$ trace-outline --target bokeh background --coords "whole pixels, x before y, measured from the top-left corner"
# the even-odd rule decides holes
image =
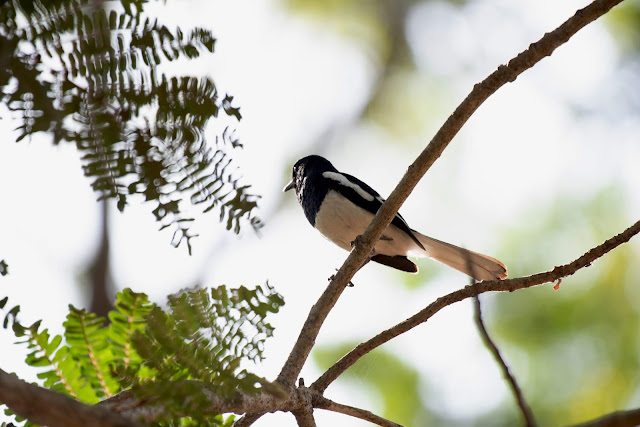
[[[266,349],[267,359],[253,370],[273,379],[283,364],[309,310],[347,254],[324,239],[310,227],[291,193],[281,193],[296,159],[313,152],[329,158],[338,169],[360,177],[385,196],[391,192],[405,170],[452,111],[478,81],[589,2],[582,0],[501,1],[333,0],[206,1],[184,0],[152,4],[148,11],[170,25],[210,27],[218,39],[215,53],[189,63],[188,71],[179,61],[166,66],[168,71],[213,75],[221,91],[232,94],[244,117],[234,128],[245,149],[235,154],[243,179],[262,195],[259,214],[266,224],[258,236],[248,227],[238,236],[226,231],[215,213],[195,214],[193,254],[170,245],[171,232],[160,232],[145,203],[134,203],[122,214],[107,206],[110,293],[129,286],[162,303],[166,295],[191,285],[251,285],[268,281],[285,297],[286,306],[273,320],[276,330]],[[422,233],[502,259],[513,277],[544,271],[571,260],[635,222],[640,215],[640,0],[629,0],[586,28],[552,55],[492,96],[475,114],[400,209],[407,221]],[[564,281],[556,292],[549,284],[511,294],[483,294],[487,326],[508,361],[541,425],[562,425],[584,421],[615,410],[640,407],[640,242],[637,238]],[[24,323],[41,318],[49,329],[59,333],[69,304],[89,308],[94,261],[103,241],[103,209],[82,173],[80,159],[73,145],[53,146],[46,134],[15,144],[17,122],[2,111],[0,155],[0,257],[8,262],[11,274],[1,280],[2,293],[21,306]],[[326,391],[329,398],[370,410],[405,425],[513,425],[521,422],[519,413],[495,363],[479,339],[473,320],[470,301],[449,307],[424,324],[365,357]],[[302,374],[308,384],[353,345],[414,314],[437,297],[468,284],[464,276],[430,260],[420,260],[420,275],[406,275],[372,263],[359,272],[324,324],[315,349]],[[0,330],[1,367],[34,381],[37,372],[22,365],[27,349],[13,344],[14,337]],[[340,415],[316,411],[318,425],[368,425]],[[276,414],[263,417],[255,426],[295,425],[292,415]],[[213,124],[212,135],[230,123]]]

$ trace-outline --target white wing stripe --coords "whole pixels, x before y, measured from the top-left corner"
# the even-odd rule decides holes
[[[374,201],[374,196],[355,183],[351,181],[346,177],[340,173],[327,171],[323,173],[323,177],[333,180],[344,186],[352,189],[367,201]]]

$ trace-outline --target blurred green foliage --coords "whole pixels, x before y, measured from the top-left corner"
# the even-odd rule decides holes
[[[631,406],[638,406],[637,394],[640,377],[640,348],[638,344],[640,321],[637,301],[640,269],[636,262],[638,256],[629,245],[614,250],[596,262],[594,267],[584,269],[564,280],[557,291],[546,285],[508,294],[502,293],[494,296],[490,316],[490,330],[505,351],[508,360],[522,384],[534,412],[541,425],[562,425],[580,422]],[[561,198],[542,214],[534,213],[538,218],[523,219],[529,226],[511,234],[503,252],[525,253],[514,267],[515,276],[551,269],[556,265],[571,261],[592,247],[624,229],[629,221],[624,215],[624,196],[614,187],[607,187],[590,200],[573,200],[569,197]]]
[[[622,50],[632,55],[637,55],[640,50],[640,0],[627,0],[611,10],[605,17],[605,22],[612,33],[615,37]]]
[[[484,314],[488,329],[521,386],[539,424],[546,426],[558,426],[583,422],[617,410],[639,406],[637,385],[640,380],[640,330],[639,289],[640,265],[636,262],[640,255],[628,245],[614,250],[595,263],[597,267],[586,268],[565,279],[556,292],[551,284],[509,293],[486,294]],[[500,257],[517,260],[510,265],[511,276],[516,277],[551,269],[556,265],[572,261],[592,247],[624,229],[630,220],[623,215],[625,205],[623,193],[613,185],[600,190],[593,198],[582,199],[565,196],[526,215],[522,221],[528,225],[506,233]],[[372,392],[383,404],[375,410],[392,420],[407,425],[451,425],[457,423],[454,413],[448,421],[429,413],[420,400],[420,392],[427,390],[417,370],[391,354],[379,349],[365,357],[346,372],[345,381]],[[512,395],[508,393],[499,408],[474,420],[474,425],[499,426],[521,425],[522,419]],[[321,370],[327,368],[354,347],[354,343],[315,349],[313,355]]]
[[[371,45],[376,48],[383,46],[387,48],[387,56],[389,45],[385,33],[386,28],[384,22],[385,18],[382,6],[384,2],[380,1],[360,0],[348,0],[344,1],[330,0],[283,0],[285,7],[292,11],[318,23],[322,23],[323,27],[331,29],[338,34],[350,39]],[[376,55],[379,52],[371,52]]]
[[[212,78],[183,75],[167,76],[161,66],[163,62],[192,59],[214,51],[215,39],[209,29],[195,28],[186,33],[179,28],[172,29],[145,15],[146,0],[125,0],[110,2],[79,0],[58,0],[52,1],[10,0],[0,4],[0,100],[20,123],[18,141],[40,132],[51,135],[54,145],[64,141],[75,144],[82,157],[84,174],[92,179],[92,186],[101,199],[114,197],[120,210],[124,210],[131,196],[136,194],[155,204],[153,214],[163,227],[174,228],[173,243],[177,246],[185,239],[190,251],[190,225],[193,218],[183,215],[182,198],[187,197],[193,205],[201,204],[206,212],[216,207],[228,230],[238,231],[243,220],[254,228],[260,228],[260,220],[253,215],[259,197],[251,193],[250,186],[241,183],[232,164],[231,151],[242,146],[229,129],[216,138],[213,148],[205,136],[206,125],[221,112],[236,120],[242,118],[230,95],[221,97]]]
[[[142,398],[163,404],[165,409],[159,425],[228,425],[233,419],[209,413],[209,403],[194,379],[215,393],[227,397],[238,391],[251,394],[259,391],[278,392],[278,387],[240,367],[242,361],[258,361],[262,359],[264,341],[272,336],[273,328],[265,319],[271,313],[277,313],[284,300],[268,284],[251,289],[244,287],[229,289],[224,286],[208,290],[200,289],[185,291],[169,297],[167,310],[148,301],[147,295],[126,289],[118,294],[114,310],[109,313],[110,324],[105,324],[105,319],[70,305],[63,335],[51,336],[47,329],[41,329],[41,320],[25,327],[17,318],[21,308],[17,305],[6,312],[3,327],[12,329],[14,335],[30,349],[25,363],[42,370],[37,374],[45,387],[68,395],[91,405],[131,387]],[[7,297],[0,301],[0,310],[6,306]]]
[[[564,425],[584,421],[616,410],[640,406],[637,383],[640,379],[639,313],[638,294],[640,267],[636,261],[640,255],[626,246],[617,249],[596,262],[597,268],[587,268],[564,280],[557,292],[547,285],[508,294],[486,295],[486,313],[489,329],[523,387],[526,396],[540,425]],[[446,81],[439,81],[426,70],[417,71],[406,39],[407,17],[413,7],[429,1],[379,1],[286,0],[285,4],[296,13],[309,18],[361,45],[379,77],[372,88],[360,121],[371,120],[389,133],[392,141],[396,143],[429,130],[432,113],[447,103],[451,94]],[[592,247],[627,227],[630,219],[624,217],[624,194],[612,185],[584,199],[568,195],[551,195],[555,200],[535,207],[521,221],[522,226],[505,232],[502,247],[496,254],[497,258],[516,260],[509,264],[510,276],[516,277],[551,269],[556,265],[571,261]],[[349,380],[374,391],[384,403],[384,414],[392,420],[419,426],[415,418],[393,415],[411,413],[401,410],[390,410],[396,389],[387,385],[388,368],[402,363],[388,363],[385,355],[347,371]],[[627,0],[607,14],[604,21],[627,57],[637,62],[640,49],[640,0]],[[476,425],[497,426],[521,425],[522,419],[510,393],[500,408],[473,421]],[[315,350],[314,355],[321,368],[326,368],[354,346],[345,345]],[[392,279],[403,280],[410,289],[424,284],[424,274],[430,275],[429,265],[424,264],[418,276],[394,275]],[[399,381],[407,385],[402,396],[411,396],[417,389],[400,374]],[[451,425],[452,421],[431,419],[431,425]],[[625,82],[624,90],[633,96],[637,91],[627,90],[631,85]],[[462,1],[455,4],[474,4]]]
[[[349,382],[362,392],[366,390],[375,394],[375,398],[380,399],[381,405],[374,410],[375,413],[397,423],[408,426],[415,426],[430,425],[431,418],[421,400],[421,389],[423,385],[416,369],[395,355],[382,349],[376,349],[359,360],[339,378],[338,382]],[[355,347],[356,343],[343,344],[320,347],[315,348],[312,354],[315,361],[321,369],[326,370],[341,357]]]
[[[407,38],[407,18],[413,7],[425,2],[418,0],[351,0],[345,1],[323,0],[283,0],[286,6],[293,12],[321,25],[323,29],[329,28],[346,39],[361,46],[361,50],[369,61],[377,75],[374,80],[360,118],[374,123],[389,133],[395,142],[411,141],[416,137],[428,132],[437,124],[434,120],[435,114],[449,100],[450,94],[446,89],[447,82],[435,80],[430,76],[417,72],[413,56]],[[446,2],[458,5],[465,4],[467,0],[451,0]]]

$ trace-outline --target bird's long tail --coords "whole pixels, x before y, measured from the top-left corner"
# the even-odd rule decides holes
[[[485,280],[504,279],[508,276],[506,266],[498,260],[488,256],[478,253],[426,236],[414,231],[419,240],[425,248],[425,255],[468,275],[477,280]]]

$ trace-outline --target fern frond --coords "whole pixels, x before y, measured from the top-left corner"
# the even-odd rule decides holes
[[[145,319],[154,305],[150,303],[146,294],[133,292],[131,289],[127,288],[117,294],[115,305],[115,309],[109,313],[110,324],[108,330],[108,338],[111,344],[111,351],[115,360],[119,361],[122,369],[131,369],[136,372],[139,368],[141,361],[140,357],[132,346],[132,338],[134,333],[145,326]]]
[[[119,0],[122,7],[107,11],[86,6],[82,0],[41,1],[14,0],[0,5],[0,97],[12,111],[21,116],[18,141],[39,132],[50,132],[55,144],[65,141],[75,144],[82,156],[84,172],[100,199],[114,197],[120,210],[124,210],[132,196],[139,194],[156,205],[151,209],[162,228],[171,227],[174,231],[172,242],[177,246],[184,240],[190,248],[192,218],[183,215],[183,199],[205,204],[204,211],[220,208],[220,220],[237,233],[243,223],[257,230],[262,224],[254,215],[258,198],[228,167],[232,150],[242,145],[224,143],[226,135],[210,144],[204,137],[206,125],[222,111],[230,118],[241,119],[239,109],[231,105],[233,98],[227,94],[221,101],[213,79],[182,76],[169,78],[157,69],[161,61],[188,60],[214,50],[215,39],[210,30],[195,28],[185,35],[179,28],[172,29],[149,17],[143,17],[145,0]],[[219,157],[224,157],[223,173],[216,173]]]
[[[39,331],[40,320],[29,327],[26,332],[27,336],[26,340],[28,347],[31,352],[27,355],[26,362],[31,367],[45,367],[50,369],[38,373],[38,378],[42,380],[45,387],[71,396],[77,399],[87,402],[98,402],[98,398],[78,369],[76,361],[70,355],[66,346],[61,346],[62,336],[58,335],[51,338],[47,329]]]
[[[243,287],[232,289],[222,286],[210,290],[200,289],[185,291],[169,298],[166,312],[155,306],[147,318],[147,327],[135,333],[133,342],[145,365],[153,372],[153,382],[139,380],[134,388],[145,396],[153,390],[153,396],[178,413],[184,414],[184,396],[189,394],[189,414],[207,414],[199,404],[206,405],[205,401],[194,399],[188,390],[179,390],[172,386],[178,381],[188,388],[190,383],[183,380],[197,380],[206,384],[208,388],[225,397],[231,397],[235,392],[256,393],[265,380],[241,368],[242,361],[251,360],[256,361],[261,359],[265,340],[273,334],[273,327],[265,321],[268,314],[277,312],[284,302],[281,296],[267,284],[253,289]]]
[[[63,337],[57,334],[54,338],[50,338],[47,328],[39,332],[40,321],[28,328],[29,334],[29,349],[32,350],[27,356],[26,361],[27,364],[34,367],[44,366],[54,368],[49,371],[42,372],[38,374],[39,378],[44,380],[44,385],[49,388],[72,396],[77,397],[74,391],[66,379],[57,363],[54,362],[54,356],[60,345]]]
[[[111,396],[119,391],[119,387],[116,381],[111,377],[109,365],[113,359],[108,340],[107,330],[104,326],[104,319],[82,309],[77,309],[69,304],[69,313],[64,324],[66,341],[71,357],[75,359],[81,369],[82,374],[87,380],[91,387],[99,398]]]
[[[68,347],[62,344],[62,337],[58,335],[51,337],[47,329],[40,330],[41,321],[36,321],[30,326],[25,326],[17,319],[21,307],[15,306],[6,313],[3,325],[5,329],[9,327],[9,322],[14,335],[20,344],[26,344],[29,351],[26,357],[27,365],[38,368],[46,368],[36,375],[42,380],[45,387],[74,397],[85,402],[94,403],[99,400],[81,373],[76,360],[68,353]],[[7,296],[0,301],[0,309],[3,309],[7,301]]]
[[[230,425],[234,419],[210,413],[209,403],[202,391],[202,383],[220,396],[231,397],[238,391],[254,393],[262,389],[271,392],[267,381],[240,367],[244,361],[261,359],[265,340],[272,335],[273,327],[265,320],[269,313],[276,313],[284,302],[281,296],[268,284],[252,289],[241,287],[233,290],[223,286],[209,290],[200,289],[183,292],[169,298],[167,310],[163,310],[149,301],[146,295],[126,289],[118,294],[115,309],[109,315],[112,324],[105,326],[103,318],[72,306],[64,324],[65,336],[51,336],[46,328],[41,331],[39,320],[27,328],[18,321],[19,306],[12,307],[5,316],[4,328],[12,327],[15,336],[28,346],[27,364],[44,370],[38,374],[45,387],[64,393],[91,404],[129,387],[147,398],[160,401],[166,409],[165,417],[159,421],[159,425]],[[0,300],[0,310],[7,306],[7,297]]]

